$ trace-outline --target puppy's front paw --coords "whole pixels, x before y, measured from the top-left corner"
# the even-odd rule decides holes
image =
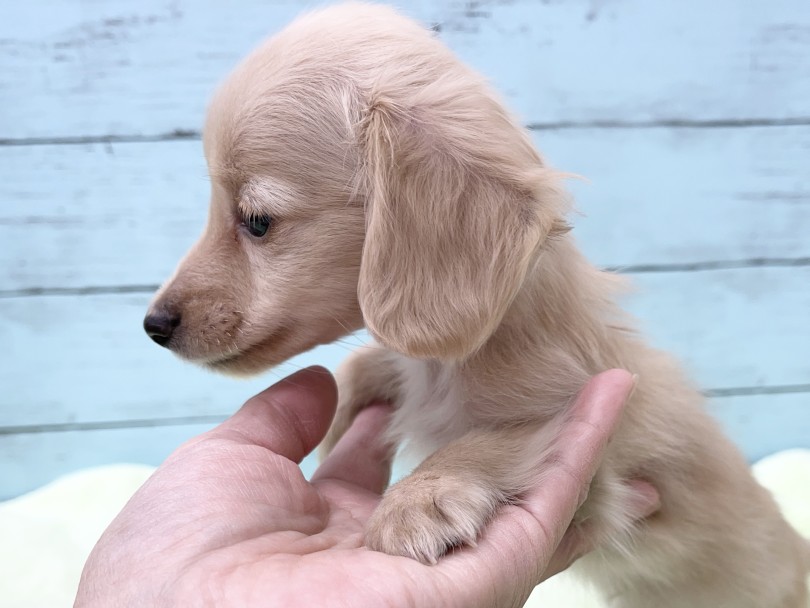
[[[369,548],[389,554],[409,557],[424,563],[434,564],[449,548],[463,544],[474,545],[478,534],[504,497],[495,490],[482,487],[469,480],[416,473],[393,486],[386,493],[368,523],[366,531],[366,544]]]

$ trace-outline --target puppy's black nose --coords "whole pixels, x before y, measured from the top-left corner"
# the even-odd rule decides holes
[[[149,313],[145,318],[143,324],[146,332],[153,341],[162,346],[166,346],[170,339],[175,329],[180,323],[180,314],[163,308],[159,308]]]

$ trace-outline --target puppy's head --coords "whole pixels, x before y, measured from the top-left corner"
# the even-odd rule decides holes
[[[252,373],[276,364],[319,343],[329,342],[365,324],[381,344],[414,357],[458,360],[476,351],[496,328],[550,234],[563,229],[562,206],[554,174],[545,168],[524,132],[511,119],[480,78],[463,66],[427,31],[387,8],[350,4],[323,10],[300,19],[251,55],[220,88],[210,107],[203,140],[213,188],[206,232],[155,297],[144,323],[151,338],[183,357],[223,372]]]

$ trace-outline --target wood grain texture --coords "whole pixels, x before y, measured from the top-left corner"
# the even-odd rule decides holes
[[[709,411],[717,418],[728,435],[742,450],[750,462],[754,462],[766,456],[788,448],[801,448],[810,449],[810,416],[806,415],[810,407],[810,393],[787,393],[771,395],[746,395],[711,399],[708,404]]]
[[[636,291],[627,301],[627,307],[640,320],[642,330],[651,337],[655,345],[678,356],[691,374],[706,389],[792,385],[810,385],[810,325],[807,321],[807,313],[810,309],[810,267],[797,268],[756,268],[690,272],[643,273],[633,277]],[[806,410],[796,413],[806,416]]]
[[[74,424],[218,415],[227,415],[248,396],[276,379],[272,374],[248,383],[214,375],[182,362],[150,342],[140,326],[149,298],[145,293],[0,299],[0,343],[8,345],[0,354],[0,384],[5,388],[0,416],[0,427],[59,424]],[[790,268],[739,269],[696,272],[643,273],[636,276],[637,293],[627,301],[654,343],[678,355],[704,388],[766,387],[810,384],[810,325],[804,320],[810,307],[810,267],[798,269]],[[361,339],[354,337],[296,358],[278,370],[281,374],[315,362],[333,369]]]
[[[292,371],[311,364],[324,365],[334,370],[359,339],[348,338],[292,359],[271,373],[252,380],[239,380],[213,374],[176,358],[169,351],[158,347],[143,333],[142,322],[149,299],[147,294],[25,298],[0,300],[0,343],[10,346],[0,353],[0,384],[6,388],[0,413],[0,427],[27,425],[77,424],[132,420],[147,421],[157,419],[228,415],[247,398]]]
[[[574,217],[575,235],[594,262],[613,267],[698,263],[769,258],[810,259],[810,127],[772,127],[739,129],[664,129],[634,130],[588,129],[534,133],[537,144],[554,166],[587,178],[569,182],[581,214]],[[44,288],[81,288],[89,286],[156,285],[164,280],[201,231],[208,211],[208,181],[199,141],[178,142],[0,147],[0,162],[5,176],[0,186],[0,292]]]
[[[208,424],[164,425],[146,427],[0,435],[0,501],[34,489],[64,474],[83,468],[111,463],[138,463],[158,465],[183,442],[211,428],[213,423]],[[810,417],[796,417],[796,412],[810,408],[810,394],[784,394],[768,396],[747,396],[711,400],[709,410],[720,418],[726,431],[732,439],[742,446],[747,459],[753,461],[789,446],[810,448]],[[309,477],[317,466],[316,456],[308,456],[301,465],[304,474]],[[397,478],[406,472],[406,464],[400,463],[393,474]],[[760,415],[767,410],[767,416]]]
[[[766,5],[729,0],[588,1],[487,0],[476,2],[418,0],[400,3],[407,13],[440,30],[439,35],[466,61],[488,76],[518,114],[530,123],[713,121],[810,121],[810,5],[804,0],[773,0]],[[54,0],[44,3],[17,3],[0,22],[0,139],[167,135],[200,129],[205,102],[216,84],[247,51],[314,3],[301,0],[240,0],[238,6],[217,1],[120,0]]]

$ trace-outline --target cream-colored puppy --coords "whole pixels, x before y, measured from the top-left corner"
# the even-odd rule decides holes
[[[647,347],[612,300],[619,280],[592,267],[577,250],[564,222],[568,206],[559,175],[545,165],[525,133],[483,81],[426,30],[388,8],[351,3],[306,15],[251,54],[224,83],[211,104],[203,140],[213,186],[207,231],[156,296],[144,324],[153,339],[185,358],[219,371],[240,374],[259,372],[314,346],[366,326],[380,345],[359,350],[339,374],[340,408],[326,445],[332,446],[362,407],[377,399],[388,399],[397,407],[390,435],[428,457],[411,475],[389,489],[367,528],[369,547],[433,563],[452,545],[473,541],[500,504],[517,499],[554,455],[554,428],[573,397],[592,374],[617,366],[640,375],[623,424],[577,518],[602,547],[578,564],[619,607],[805,608],[808,548],[781,517],[770,495],[754,481],[743,458],[702,408],[701,396],[666,355]],[[662,511],[639,527],[630,522],[625,478],[650,478],[661,492]]]

